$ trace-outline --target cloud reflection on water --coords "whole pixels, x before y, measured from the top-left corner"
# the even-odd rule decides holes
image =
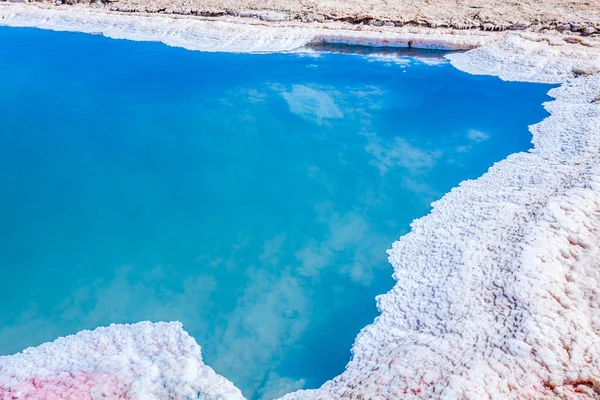
[[[494,137],[482,129],[459,127],[429,139],[422,139],[409,120],[389,117],[422,101],[424,93],[409,93],[406,98],[388,89],[381,77],[368,77],[373,83],[334,85],[292,79],[218,90],[215,101],[205,93],[189,93],[170,109],[161,104],[159,110],[181,124],[157,130],[155,141],[166,140],[181,154],[191,147],[191,156],[180,165],[160,152],[158,158],[143,157],[135,172],[120,184],[123,192],[142,176],[150,194],[144,200],[157,202],[149,210],[178,210],[158,224],[143,225],[172,247],[156,250],[166,263],[138,262],[108,266],[102,271],[80,269],[94,279],[73,280],[48,295],[49,302],[24,306],[17,312],[0,316],[0,342],[22,346],[114,322],[135,322],[141,320],[180,320],[202,346],[207,362],[252,396],[269,398],[310,385],[310,369],[297,373],[298,353],[306,363],[321,364],[330,358],[339,370],[348,359],[353,336],[376,315],[374,297],[393,286],[385,251],[407,229],[411,219],[426,212],[430,203],[441,195],[448,185],[431,177],[452,163],[457,166],[477,148]],[[145,121],[144,132],[153,130],[155,110],[144,103],[129,105],[130,116]],[[410,69],[415,60],[392,56],[371,62],[393,63],[392,67]],[[119,172],[93,184],[109,192],[123,171]],[[125,207],[105,214],[118,220],[139,210]],[[164,162],[167,170],[181,168],[174,174],[155,177],[156,168]],[[337,348],[310,349],[310,344],[334,342]],[[189,142],[177,129],[192,123]],[[179,235],[185,234],[185,256],[180,256]],[[32,291],[14,300],[26,304]],[[140,232],[127,222],[134,238]],[[445,64],[438,59],[427,59],[426,63]],[[313,71],[317,59],[305,67]],[[195,214],[195,210],[209,208],[208,212]]]

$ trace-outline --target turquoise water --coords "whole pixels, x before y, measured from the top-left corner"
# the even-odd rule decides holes
[[[497,78],[469,76],[454,69],[436,53],[389,54],[381,57],[323,53],[252,55],[198,53],[154,43],[136,43],[80,34],[0,27],[0,354],[9,354],[75,332],[115,322],[129,323],[144,320],[179,320],[203,348],[205,361],[240,387],[248,398],[272,398],[294,389],[316,387],[344,370],[355,335],[377,315],[374,298],[394,286],[385,252],[398,237],[408,231],[411,220],[428,213],[430,203],[464,179],[480,176],[494,162],[531,146],[527,125],[545,118],[546,85],[501,82]]]

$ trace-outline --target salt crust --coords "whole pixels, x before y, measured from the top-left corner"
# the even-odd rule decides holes
[[[232,400],[243,399],[241,392],[230,382],[217,374],[202,362],[200,346],[183,330],[180,322],[160,323],[141,322],[133,325],[116,325],[78,333],[34,348],[29,348],[16,355],[0,358],[0,400],[19,399],[52,400],[57,399],[142,399],[147,400],[170,399],[197,399]]]
[[[448,56],[455,67],[470,73],[496,75],[503,79],[563,84],[548,93],[556,100],[543,104],[552,116],[531,127],[534,147],[530,152],[514,154],[494,166],[478,180],[465,181],[435,203],[431,214],[413,222],[412,231],[393,244],[389,257],[397,284],[390,292],[377,298],[381,315],[358,335],[353,348],[353,358],[344,373],[315,390],[300,391],[286,395],[284,400],[359,398],[519,399],[524,398],[600,399],[600,154],[600,74],[595,73],[600,65],[599,50],[578,45],[552,45],[533,36],[510,35],[504,40],[467,52]],[[79,382],[78,371],[99,371],[101,382],[114,380],[124,390],[166,390],[152,398],[224,398],[240,398],[242,394],[202,363],[199,348],[177,323],[142,324],[127,326],[114,325],[62,339],[13,356],[0,358],[0,398],[45,398],[38,395],[6,397],[7,387],[33,381],[34,376],[61,376],[62,382]],[[240,38],[239,27],[230,27],[238,32],[227,42],[228,29],[224,30],[218,49],[265,51],[286,51],[314,39],[312,32],[288,34],[265,32]],[[54,15],[26,23],[26,16],[13,14],[11,23],[57,29],[91,31],[80,14],[75,20]],[[150,40],[162,40],[171,45],[178,42],[167,28],[138,29],[137,22],[128,28]],[[110,24],[101,32],[114,37]],[[7,22],[7,11],[0,6],[0,13]]]
[[[84,6],[50,7],[40,7],[22,4],[0,3],[0,26],[31,27],[61,31],[73,31],[89,33],[99,33],[111,38],[141,41],[157,41],[173,46],[202,51],[251,52],[278,52],[295,50],[310,42],[330,42],[382,46],[405,47],[411,46],[418,48],[470,49],[499,39],[499,35],[494,35],[487,32],[474,32],[457,35],[436,33],[432,30],[424,30],[420,33],[405,32],[397,29],[375,28],[366,28],[359,30],[339,29],[340,24],[333,24],[329,26],[305,24],[301,27],[297,24],[257,24],[240,18],[218,19],[206,19],[182,16],[177,18],[171,16],[110,13]]]

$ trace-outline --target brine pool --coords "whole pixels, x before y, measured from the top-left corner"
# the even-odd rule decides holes
[[[178,319],[203,348],[204,361],[243,390],[245,397],[270,399],[296,389],[317,387],[344,370],[355,335],[377,316],[375,296],[391,289],[394,283],[385,255],[392,242],[410,230],[410,221],[428,213],[430,204],[463,180],[480,176],[495,162],[531,147],[527,126],[544,118],[547,85],[502,82],[498,78],[474,76],[457,71],[437,52],[370,52],[360,55],[308,51],[295,54],[244,55],[194,52],[154,43],[119,41],[98,36],[0,27],[0,354],[10,354],[55,338],[106,324]]]

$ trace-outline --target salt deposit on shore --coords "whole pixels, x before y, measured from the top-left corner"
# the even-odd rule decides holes
[[[283,21],[316,22],[341,22],[374,26],[415,26],[437,28],[445,27],[462,30],[469,29],[480,29],[489,31],[518,30],[541,32],[546,30],[564,32],[578,32],[586,34],[600,34],[600,8],[587,0],[524,0],[517,2],[505,0],[437,0],[433,1],[425,0],[380,1],[376,0],[322,0],[318,1],[306,0],[109,0],[105,1],[83,0],[28,0],[33,3],[51,5],[58,3],[75,4],[106,10],[131,13],[154,14],[189,15],[212,17],[237,16],[272,22]]]
[[[464,182],[436,203],[431,214],[414,222],[410,233],[395,243],[389,253],[397,285],[377,300],[381,316],[359,334],[353,349],[354,357],[344,373],[315,391],[298,392],[285,396],[284,400],[335,398],[458,398],[481,399],[600,398],[600,266],[598,262],[600,205],[600,73],[571,80],[572,70],[600,67],[599,55],[577,47],[555,47],[514,37],[503,42],[449,57],[456,67],[472,73],[498,75],[504,79],[563,83],[549,93],[555,100],[544,105],[552,115],[531,128],[535,148],[527,153],[515,154],[494,166],[478,180]]]
[[[309,42],[330,42],[382,46],[459,49],[471,49],[499,38],[487,32],[469,32],[459,35],[443,32],[439,33],[432,30],[414,29],[410,31],[382,27],[356,30],[351,28],[346,24],[307,24],[295,23],[266,25],[252,20],[237,18],[208,19],[189,17],[173,17],[160,15],[111,13],[88,7],[40,7],[17,4],[0,3],[0,26],[31,27],[63,31],[73,31],[91,33],[100,33],[110,38],[144,41],[159,41],[169,45],[193,50],[208,51],[243,52],[275,52],[296,50]]]
[[[115,325],[90,331],[86,331],[29,349],[10,357],[0,357],[0,399],[34,399],[39,400],[62,399],[157,399],[182,398],[223,399],[231,400],[243,399],[241,392],[230,382],[217,374],[202,362],[200,347],[182,328],[180,323],[158,323],[143,322],[133,325]]]
[[[373,26],[359,31],[354,27],[286,24],[241,24],[232,20],[214,21],[191,18],[111,14],[86,8],[44,9],[23,5],[1,5],[0,25],[41,27],[48,29],[100,32],[108,36],[139,40],[155,40],[192,49],[220,51],[291,51],[311,41],[323,41],[398,46],[417,45],[476,49],[448,56],[455,67],[470,73],[495,75],[507,80],[561,83],[549,93],[555,100],[544,104],[551,116],[531,127],[534,147],[530,152],[513,155],[493,166],[483,177],[463,183],[434,204],[431,214],[414,222],[410,233],[394,243],[389,255],[397,284],[390,292],[377,298],[381,315],[360,333],[353,348],[354,355],[345,372],[319,389],[288,394],[284,399],[393,398],[491,398],[498,399],[537,398],[600,399],[600,266],[598,261],[600,210],[600,51],[594,38],[574,38],[552,35],[444,31],[440,33]],[[100,371],[102,384],[113,381],[124,395],[138,395],[141,386],[149,398],[240,398],[238,391],[202,363],[198,346],[175,324],[113,326],[59,340],[18,355],[0,358],[0,398],[41,398],[28,382],[57,382],[74,387],[74,393],[88,393],[100,386],[80,383],[79,372]],[[144,368],[136,370],[136,361],[142,359]]]

